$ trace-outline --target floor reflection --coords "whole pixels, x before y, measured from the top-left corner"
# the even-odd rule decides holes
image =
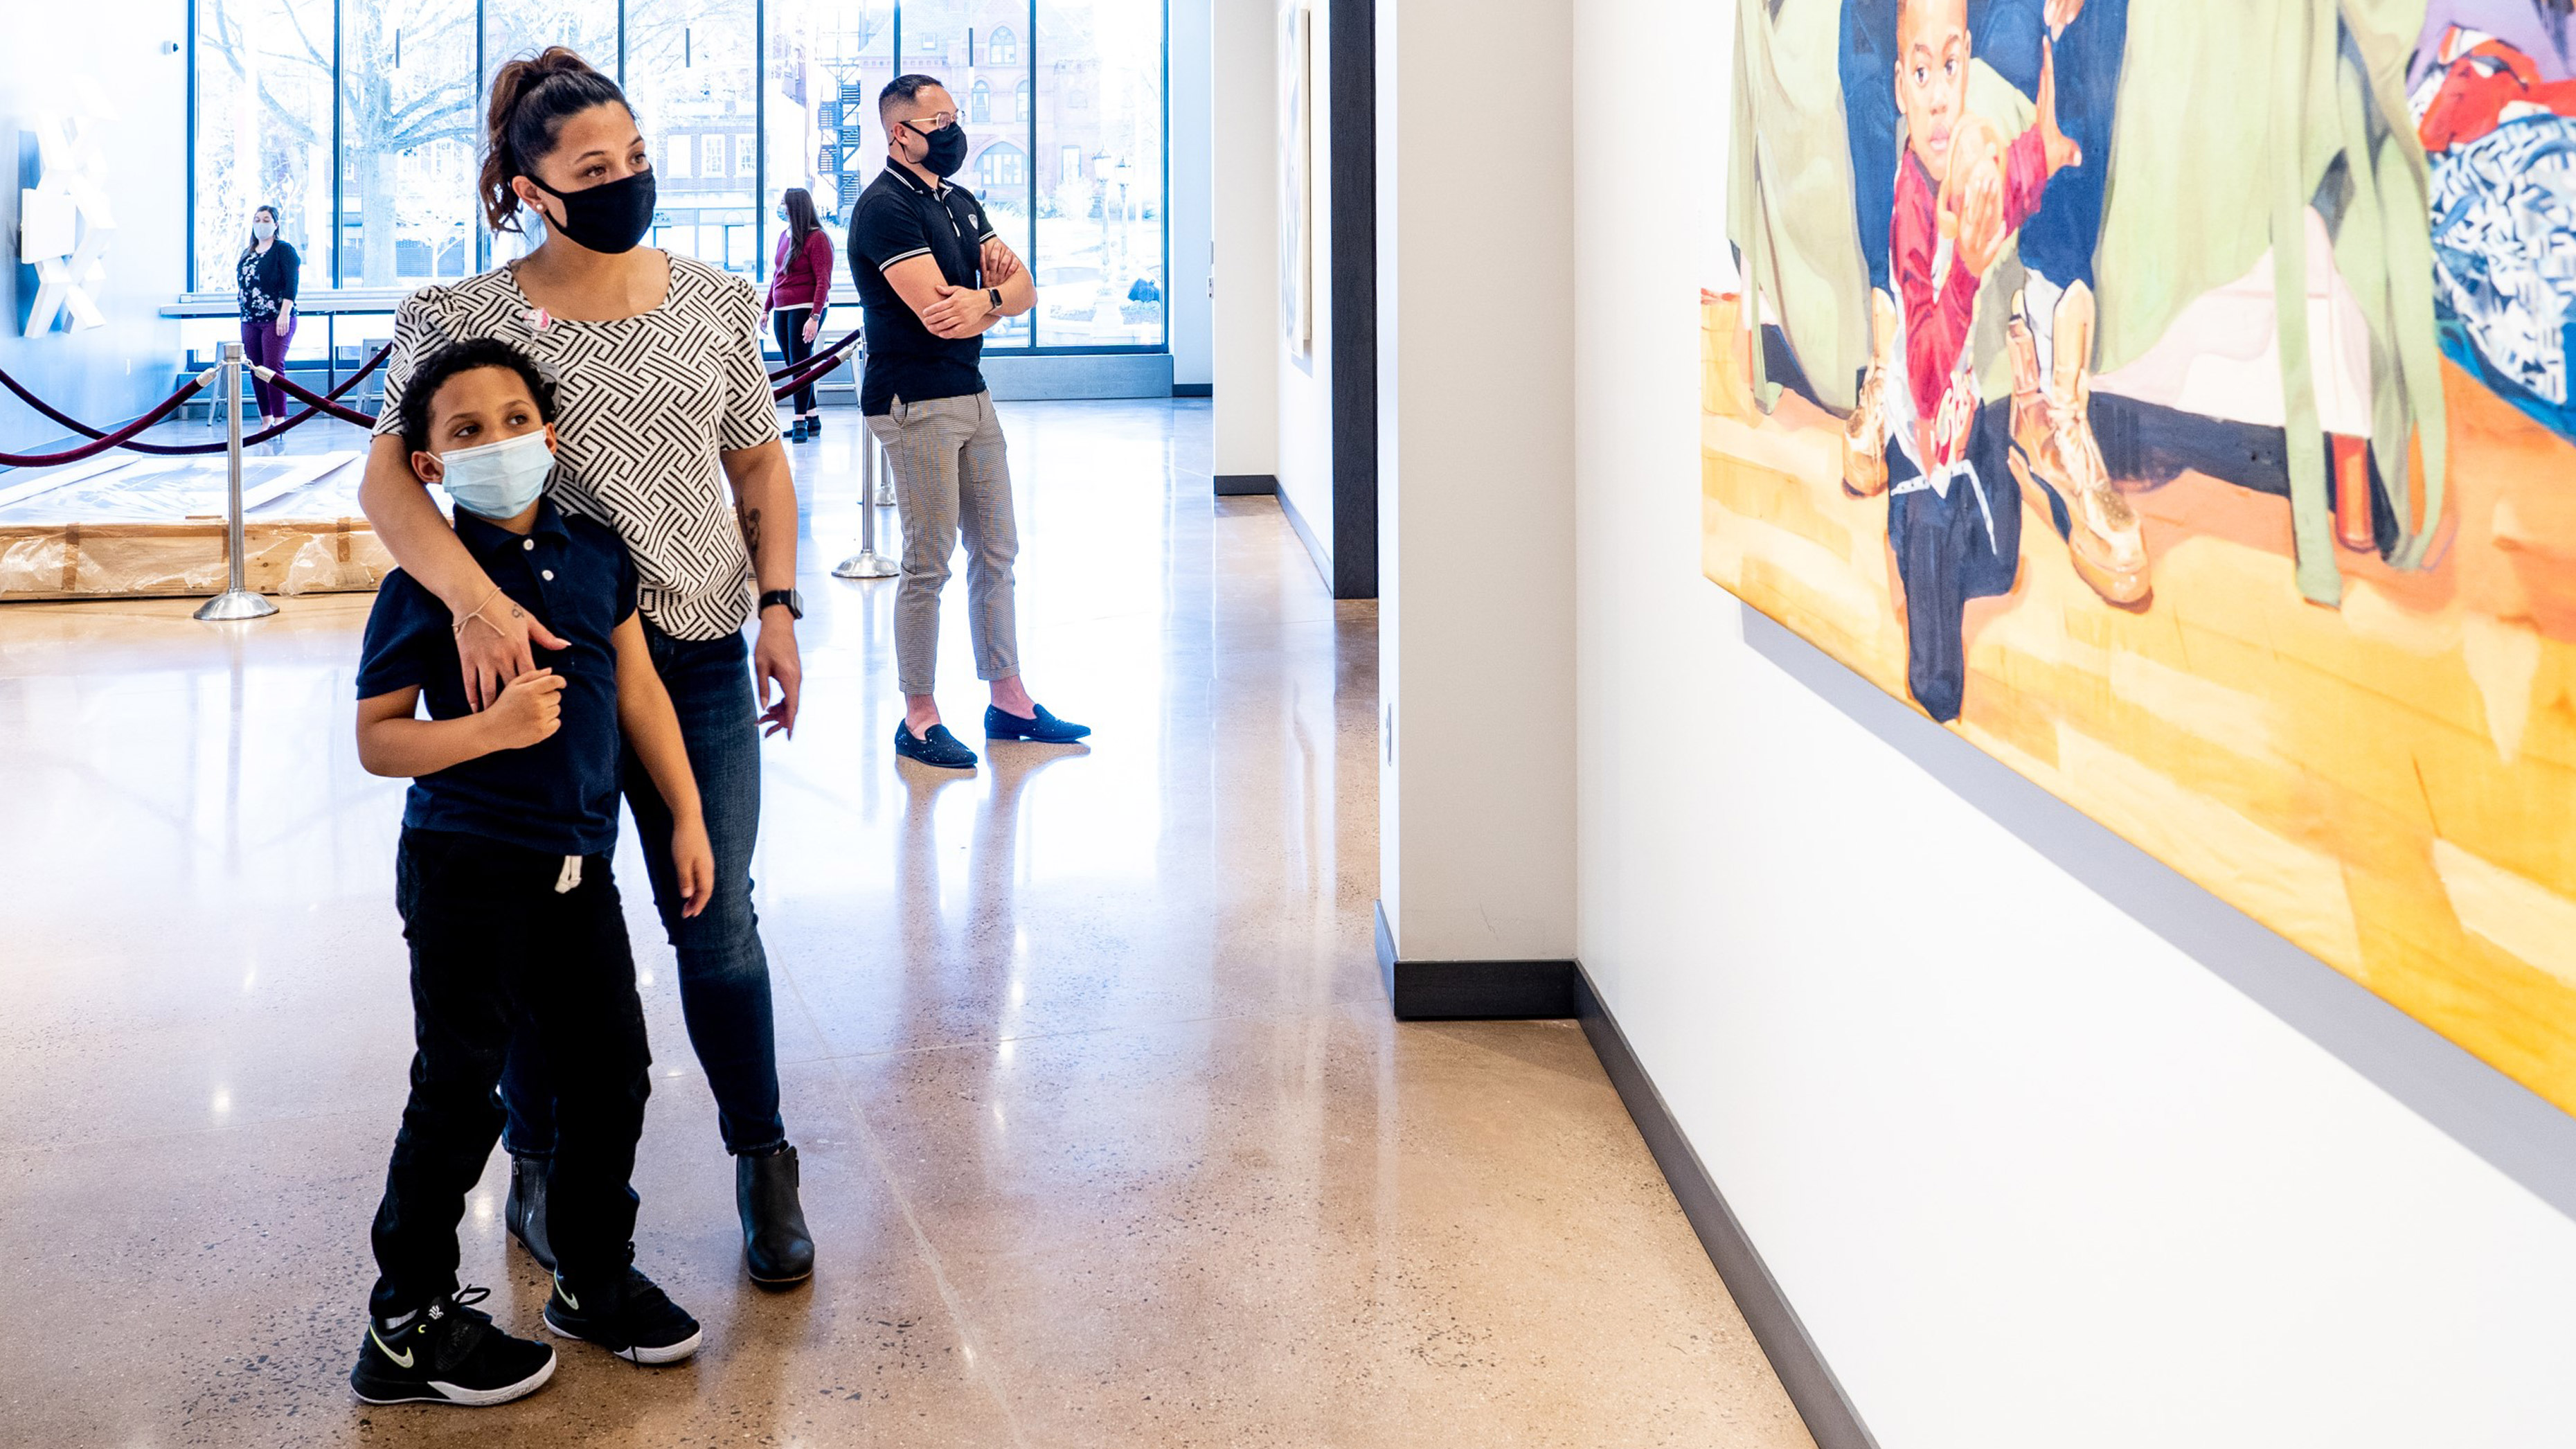
[[[403,1093],[410,1019],[389,875],[403,787],[360,772],[349,736],[361,598],[304,598],[254,625],[197,625],[183,601],[0,609],[0,875],[14,886],[0,942],[0,1244],[18,1260],[0,1338],[10,1440],[52,1444],[429,1442],[934,1444],[1407,1443],[1501,1411],[1533,1441],[1801,1443],[1782,1400],[1577,1033],[1539,1024],[1400,1031],[1385,1019],[1369,932],[1377,850],[1375,613],[1333,601],[1271,500],[1212,500],[1205,403],[1006,404],[1022,530],[1022,652],[1038,699],[1099,729],[1088,748],[998,744],[972,775],[897,766],[890,584],[828,577],[858,539],[857,428],[793,449],[804,504],[805,712],[794,737],[764,743],[764,826],[753,875],[775,980],[784,1094],[823,1260],[810,1290],[770,1297],[740,1280],[730,1184],[631,837],[619,855],[657,1065],[638,1178],[642,1259],[708,1326],[710,1349],[688,1368],[648,1373],[576,1352],[541,1395],[491,1415],[356,1409],[342,1384],[370,1271],[364,1235]],[[494,1221],[505,1167],[479,1187],[463,1223],[464,1270],[526,1327],[545,1287]],[[941,702],[982,748],[961,581],[950,592]]]

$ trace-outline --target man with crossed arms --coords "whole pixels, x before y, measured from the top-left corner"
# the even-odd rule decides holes
[[[981,334],[1035,306],[1034,283],[970,192],[947,181],[965,162],[969,144],[951,93],[932,77],[910,73],[893,79],[879,95],[879,110],[888,134],[889,165],[858,201],[848,230],[852,270],[863,308],[867,352],[861,399],[869,428],[885,446],[904,522],[902,573],[895,608],[896,658],[906,709],[895,735],[896,755],[936,768],[973,769],[979,758],[941,723],[934,697],[939,601],[961,531],[967,548],[970,628],[978,676],[991,685],[984,725],[986,739],[1070,743],[1089,735],[1089,728],[1058,719],[1031,699],[1019,675],[1013,573],[1017,542],[1004,440],[980,366]]]

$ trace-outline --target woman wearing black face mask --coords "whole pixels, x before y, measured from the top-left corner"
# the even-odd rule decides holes
[[[631,551],[651,654],[677,711],[716,858],[715,894],[698,916],[684,917],[666,846],[672,815],[630,757],[626,788],[678,970],[689,1034],[716,1100],[725,1147],[737,1157],[737,1194],[750,1276],[767,1287],[804,1281],[813,1253],[798,1200],[798,1163],[781,1118],[767,963],[751,900],[749,871],[760,807],[760,733],[793,730],[799,693],[795,576],[797,505],[760,350],[761,301],[747,280],[641,244],[654,222],[655,184],[647,146],[619,87],[562,47],[503,65],[493,79],[479,195],[494,231],[542,227],[541,243],[517,261],[453,284],[423,288],[400,307],[382,417],[360,499],[396,562],[452,608],[469,699],[481,709],[560,641],[541,620],[544,600],[501,597],[411,472],[396,428],[402,391],[414,365],[446,344],[495,337],[527,351],[557,386],[556,465],[546,490],[560,507],[610,525]],[[551,1084],[535,1042],[514,1040],[503,1085],[514,1170],[508,1217],[512,1234],[545,1263],[544,1181],[554,1139]],[[747,650],[742,630],[757,613],[757,642]]]
[[[275,207],[264,204],[253,211],[250,240],[237,262],[237,282],[245,357],[251,365],[282,371],[295,331],[295,311],[300,281],[300,258],[295,248],[279,237],[278,214]],[[274,384],[253,378],[262,430],[285,420],[285,395]]]

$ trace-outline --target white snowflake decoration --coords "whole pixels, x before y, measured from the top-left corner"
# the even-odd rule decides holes
[[[22,333],[32,337],[52,330],[58,317],[67,317],[72,331],[104,325],[95,291],[106,278],[103,260],[116,228],[99,137],[104,108],[95,97],[85,96],[78,115],[53,110],[38,116],[32,128],[38,142],[39,185],[22,191],[19,257],[37,269],[39,288]]]

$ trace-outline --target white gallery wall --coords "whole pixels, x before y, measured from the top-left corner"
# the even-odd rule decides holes
[[[1565,959],[1574,949],[1575,580],[1571,568],[1575,339],[1572,196],[1581,95],[1570,95],[1569,47],[1580,27],[1570,0],[1379,0],[1376,8],[1379,472],[1379,681],[1387,715],[1380,783],[1380,892],[1400,957],[1433,960]],[[1617,110],[1633,99],[1624,84],[1610,96],[1609,132],[1634,134]]]
[[[1305,139],[1305,171],[1311,229],[1307,247],[1311,337],[1303,350],[1289,343],[1285,303],[1275,303],[1271,333],[1278,347],[1278,479],[1284,505],[1294,508],[1329,562],[1333,541],[1332,399],[1334,344],[1330,298],[1334,279],[1330,241],[1332,221],[1330,102],[1330,0],[1302,5],[1308,27],[1306,100],[1311,124]],[[1285,115],[1285,91],[1299,61],[1288,53],[1285,28],[1278,33],[1278,71],[1273,86],[1275,115]],[[1280,256],[1283,277],[1295,267],[1282,238]],[[1286,208],[1291,181],[1283,181],[1280,205]],[[1279,148],[1284,156],[1296,143],[1282,135]],[[1281,13],[1304,0],[1280,0]],[[1273,285],[1274,296],[1284,291],[1284,280]]]
[[[1211,0],[1209,63],[1211,106],[1211,351],[1214,471],[1220,475],[1272,475],[1278,467],[1277,183],[1275,9],[1272,0]]]
[[[2153,931],[1999,820],[2005,788],[1976,803],[1927,765],[1963,747],[1911,712],[1856,704],[1837,671],[1701,577],[1696,293],[1718,261],[1690,244],[1639,244],[1641,215],[1689,218],[1695,237],[1721,234],[1732,5],[1691,0],[1585,0],[1572,40],[1575,313],[1578,951],[1689,1137],[1878,1442],[1890,1449],[2531,1446],[2576,1443],[2576,1225],[2229,982],[2232,960],[2196,958],[2168,941],[2229,910],[2191,887]],[[1504,12],[1562,11],[1568,0],[1508,0]]]
[[[1303,350],[1290,345],[1283,318],[1281,214],[1286,183],[1282,116],[1288,75],[1283,18],[1293,0],[1214,0],[1215,223],[1218,285],[1214,307],[1215,445],[1218,474],[1272,475],[1328,564],[1333,537],[1331,255],[1329,3],[1310,4],[1309,140],[1311,340]]]
[[[60,409],[92,422],[123,421],[172,391],[178,357],[178,325],[157,315],[185,285],[186,54],[163,47],[185,41],[185,0],[119,0],[108,10],[9,0],[0,7],[0,135],[12,164],[0,187],[0,248],[8,254],[0,288],[0,366]],[[106,259],[107,281],[96,294],[108,321],[98,328],[26,338],[20,333],[38,286],[35,269],[18,259],[19,191],[39,184],[32,128],[41,114],[74,104],[80,80],[94,83],[108,110],[102,129],[109,193],[119,226]],[[24,450],[61,440],[64,430],[0,392],[0,451]]]

